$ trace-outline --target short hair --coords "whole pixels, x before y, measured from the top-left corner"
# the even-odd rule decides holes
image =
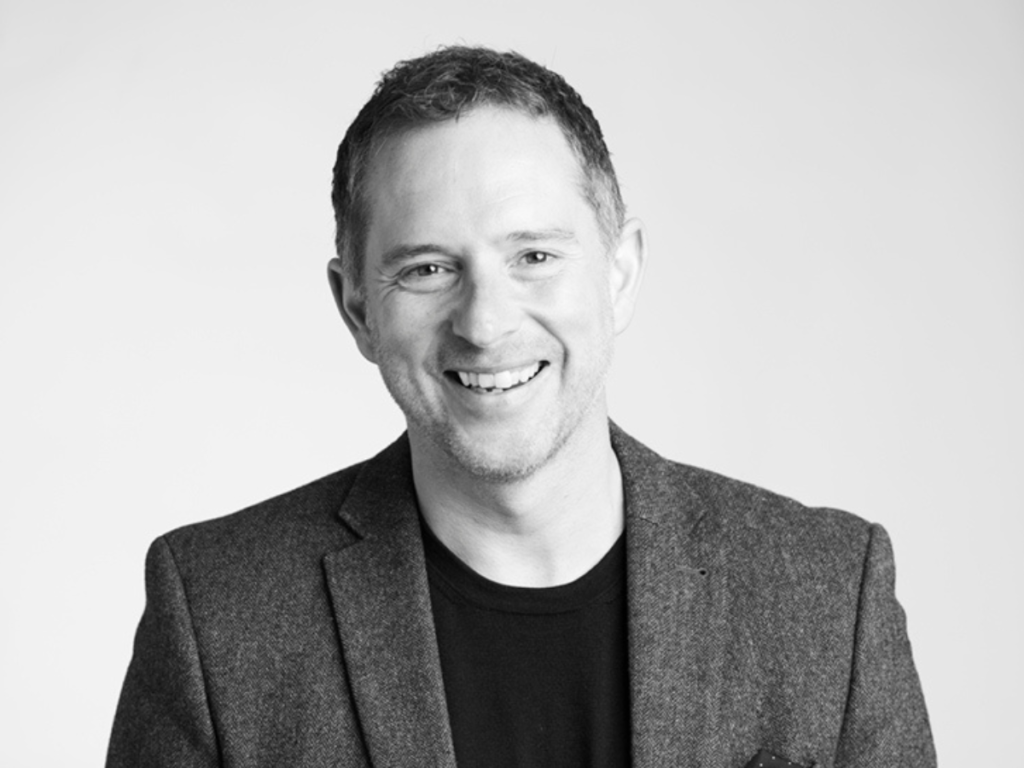
[[[417,58],[401,62],[383,75],[373,94],[348,129],[339,147],[333,172],[332,199],[336,224],[335,246],[344,272],[357,290],[361,290],[366,233],[369,222],[364,187],[371,159],[382,144],[390,137],[419,126],[455,119],[480,106],[508,107],[538,118],[549,116],[556,121],[578,161],[582,172],[582,193],[594,211],[606,247],[610,247],[623,227],[625,209],[613,166],[598,121],[579,95],[561,76],[515,52],[499,52],[483,47],[449,46]]]

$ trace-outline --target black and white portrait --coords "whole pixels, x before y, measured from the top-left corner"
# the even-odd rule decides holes
[[[932,746],[945,765],[1011,764],[1020,717],[1024,506],[1017,496],[1024,445],[1024,8],[1000,0],[888,3],[464,3],[71,2],[12,0],[0,8],[0,466],[7,507],[0,520],[0,690],[4,765],[111,765],[744,765],[755,756],[818,766],[933,765]],[[541,633],[501,616],[531,613],[579,617]],[[396,82],[363,122],[356,119],[387,72]]]

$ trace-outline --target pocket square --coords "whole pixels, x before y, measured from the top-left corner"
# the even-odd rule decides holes
[[[805,766],[786,759],[766,750],[760,750],[748,763],[744,768],[812,768],[809,766]]]

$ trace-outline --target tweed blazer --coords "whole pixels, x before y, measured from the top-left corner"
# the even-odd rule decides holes
[[[173,531],[153,542],[146,559],[147,600],[113,726],[108,767],[455,766],[407,443],[404,435],[376,457],[235,514]],[[894,563],[885,530],[842,511],[809,508],[756,487],[664,459],[611,425],[613,445],[622,466],[626,511],[628,631],[633,766],[644,767],[741,768],[762,748],[801,765],[827,767],[933,766],[935,761],[929,725],[901,609],[894,596]]]

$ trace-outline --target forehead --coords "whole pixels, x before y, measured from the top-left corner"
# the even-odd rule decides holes
[[[388,140],[373,158],[368,176],[367,196],[371,241],[377,237],[415,239],[462,235],[471,226],[476,232],[544,226],[564,226],[589,209],[584,199],[580,163],[553,118],[538,118],[508,109],[482,107],[458,119],[416,128]]]

